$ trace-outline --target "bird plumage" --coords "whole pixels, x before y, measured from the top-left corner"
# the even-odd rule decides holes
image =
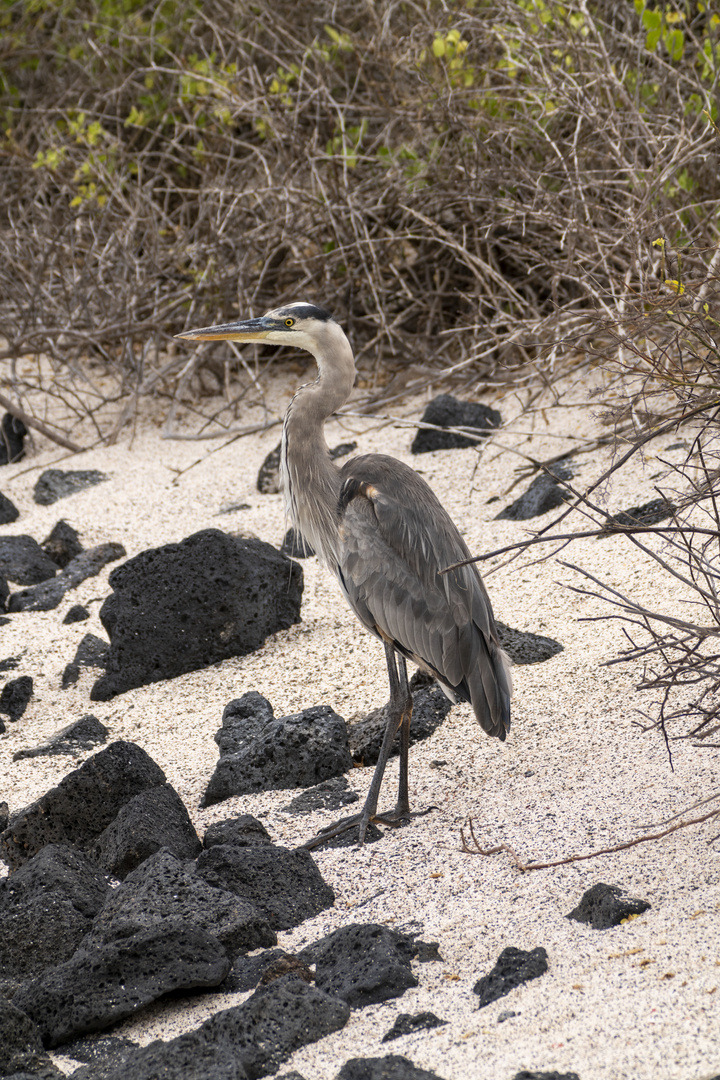
[[[490,600],[474,563],[441,573],[445,568],[471,556],[457,528],[426,482],[412,468],[391,457],[375,454],[357,456],[338,469],[330,457],[324,434],[324,423],[349,397],[356,377],[353,353],[343,330],[326,310],[300,302],[272,310],[262,317],[185,332],[179,336],[192,340],[229,340],[292,345],[310,352],[317,361],[318,378],[297,390],[284,418],[280,474],[287,511],[292,523],[335,574],[350,605],[364,626],[384,642],[391,692],[387,730],[362,814],[349,822],[360,824],[360,842],[372,817],[392,825],[409,813],[407,762],[412,701],[408,687],[405,659],[410,659],[435,676],[450,698],[469,701],[485,732],[504,740],[510,725],[511,681],[509,663],[500,646]],[[391,814],[376,816],[378,793],[396,730],[401,732],[401,765],[397,806]],[[311,846],[349,826],[344,823],[305,846]]]
[[[369,454],[350,459],[339,471],[341,487],[338,521],[339,557],[333,569],[353,610],[368,629],[435,676],[452,699],[470,701],[485,732],[503,739],[510,725],[510,669],[499,644],[490,599],[473,564],[441,574],[443,568],[471,556],[454,523],[425,481],[405,463],[384,455]]]

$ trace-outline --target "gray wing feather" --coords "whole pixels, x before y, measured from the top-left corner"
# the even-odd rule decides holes
[[[423,479],[401,461],[381,455],[367,455],[350,460],[341,471],[339,580],[354,611],[369,630],[395,645],[399,651],[432,672],[456,696],[471,702],[480,723],[487,732],[503,739],[509,727],[511,686],[508,661],[500,648],[489,597],[474,566],[465,566],[440,576],[439,570],[470,555],[454,523]]]

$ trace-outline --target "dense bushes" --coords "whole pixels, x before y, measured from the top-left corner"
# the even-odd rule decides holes
[[[604,0],[570,6],[543,0],[476,0],[424,3],[340,0],[168,0],[153,4],[129,0],[5,0],[2,4],[2,152],[0,158],[0,330],[8,340],[7,357],[43,352],[55,358],[54,378],[62,378],[89,353],[102,358],[122,392],[158,386],[160,354],[172,332],[301,297],[324,302],[350,324],[362,363],[417,360],[446,366],[464,364],[474,378],[498,378],[498,368],[538,358],[539,346],[581,330],[588,311],[618,312],[629,289],[637,293],[660,267],[653,239],[667,237],[668,250],[693,244],[693,258],[717,242],[720,157],[716,127],[720,57],[720,20],[700,3],[630,5]],[[23,379],[15,373],[15,391],[23,398]]]

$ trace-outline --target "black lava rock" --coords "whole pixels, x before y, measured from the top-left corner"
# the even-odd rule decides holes
[[[52,1064],[43,1049],[39,1030],[32,1020],[9,1001],[0,995],[0,1077],[29,1077],[33,1080],[48,1080],[52,1077],[62,1078],[64,1074]]]
[[[442,723],[452,707],[452,703],[433,679],[424,684],[425,676],[422,672],[421,679],[416,682],[414,676],[410,683],[413,699],[413,708],[410,731],[410,745],[430,737]],[[387,723],[387,705],[372,712],[362,720],[348,726],[348,739],[353,760],[370,766],[377,762]],[[399,733],[395,739],[390,755],[395,757],[400,751]]]
[[[548,970],[546,951],[542,946],[528,952],[514,947],[507,947],[501,953],[494,967],[489,973],[478,980],[473,988],[473,992],[479,995],[480,1000],[478,1007],[481,1008],[506,995],[513,989],[532,979],[539,977]]]
[[[98,719],[91,714],[87,714],[80,719],[65,727],[53,735],[45,742],[34,747],[20,750],[13,755],[13,761],[42,756],[49,756],[63,754],[75,756],[107,741],[109,731]]]
[[[382,1058],[360,1058],[350,1059],[340,1070],[334,1080],[443,1080],[436,1073],[416,1067],[407,1057],[399,1055],[388,1055]]]
[[[7,580],[4,575],[0,574],[0,612],[4,612],[7,608],[7,602],[10,592]],[[10,621],[6,619],[0,619],[0,625],[4,625]]]
[[[611,535],[617,531],[617,527],[646,526],[652,526],[673,515],[678,507],[664,498],[657,498],[649,501],[641,505],[632,507],[627,510],[611,516],[605,523],[602,531],[604,535]]]
[[[267,831],[260,821],[251,815],[247,814],[215,823],[208,827],[203,838],[203,847],[208,848],[221,844],[235,844],[239,846],[248,846],[272,844],[272,839]]]
[[[148,1046],[122,1053],[115,1063],[89,1065],[76,1070],[72,1075],[75,1080],[161,1080],[249,1080],[248,1075],[232,1047],[226,1044],[212,1045],[206,1043],[202,1045],[183,1036],[171,1042],[155,1041]],[[69,1052],[63,1047],[63,1053]]]
[[[281,1064],[296,1050],[342,1028],[348,1020],[350,1011],[344,1003],[321,992],[294,976],[287,976],[260,988],[243,1004],[214,1015],[198,1028],[169,1042],[156,1041],[128,1055],[121,1067],[98,1074],[82,1068],[73,1074],[74,1080],[147,1080],[151,1077],[161,1077],[165,1080],[253,1080],[276,1072]]]
[[[0,424],[0,465],[16,462],[22,459],[25,455],[23,442],[28,430],[22,420],[9,413],[5,413]]]
[[[63,620],[63,624],[70,624],[81,621],[87,620],[91,614],[83,605],[77,604],[71,606],[68,610]]]
[[[544,1071],[533,1071],[523,1070],[515,1074],[514,1080],[581,1080],[576,1072],[562,1073],[555,1071],[546,1072]]]
[[[181,859],[193,859],[201,852],[202,846],[182,799],[169,783],[139,793],[122,806],[114,819],[97,839],[90,850],[91,857],[115,877],[122,880],[145,860],[163,848]]]
[[[416,939],[415,944],[417,951],[417,958],[420,963],[439,962],[444,962],[444,958],[439,954],[439,944],[437,941],[427,942]]]
[[[0,573],[11,582],[25,586],[33,585],[51,579],[57,572],[58,567],[45,553],[40,546],[32,537],[25,535],[0,537]]]
[[[186,864],[167,850],[162,850],[145,861],[114,890],[97,916],[87,937],[83,942],[83,948],[95,948],[159,926],[196,926],[211,933],[222,943],[232,960],[239,952],[276,945],[277,939],[267,920],[256,906],[220,887],[214,887],[195,875],[191,864]]]
[[[110,648],[109,644],[95,635],[89,633],[84,635],[76,650],[73,661],[65,666],[62,678],[62,690],[78,681],[81,667],[95,667],[103,669],[106,667]]]
[[[101,909],[109,892],[108,877],[79,852],[65,846],[49,844],[9,877],[0,880],[0,980],[6,984],[17,984],[69,959],[91,927],[93,919]]]
[[[561,643],[549,637],[529,632],[524,632],[511,628],[500,622],[496,622],[500,644],[514,664],[521,665],[545,662],[565,649]]]
[[[286,812],[296,815],[305,814],[320,810],[336,810],[343,806],[359,801],[359,795],[350,788],[346,778],[342,776],[329,779],[309,789],[292,799],[290,803],[283,808]]]
[[[16,722],[22,717],[33,694],[33,680],[31,676],[21,676],[7,682],[0,693],[0,713],[7,715],[12,722]]]
[[[69,960],[22,986],[12,1002],[34,1020],[40,1030],[44,1045],[53,1048],[81,1034],[99,1031],[124,1018],[170,991],[217,986],[228,974],[230,963],[226,951],[215,936],[196,926],[157,926],[93,950],[81,949]]]
[[[252,692],[228,704],[223,713],[223,728],[215,736],[222,754],[203,797],[201,806],[209,806],[232,796],[260,791],[309,786],[343,773],[352,768],[346,723],[328,706],[317,706],[287,717],[274,718],[269,703],[263,698],[261,704],[256,701],[261,696]]]
[[[624,890],[616,886],[599,883],[584,892],[579,903],[566,917],[582,923],[588,923],[595,929],[606,929],[619,925],[630,916],[639,915],[650,909],[651,905],[647,901],[627,898],[623,894]]]
[[[241,751],[247,743],[249,735],[262,731],[264,726],[275,718],[271,703],[257,691],[248,691],[241,698],[230,701],[224,708],[222,718],[222,727],[217,732],[214,738],[219,747],[221,757]]]
[[[217,845],[203,852],[198,858],[196,873],[210,885],[227,890],[255,905],[264,914],[273,930],[283,930],[293,927],[333,905],[336,895],[323,879],[309,852],[302,850],[291,850],[273,845],[242,847],[231,845]]]
[[[258,648],[268,636],[299,621],[303,579],[301,567],[258,539],[235,539],[214,528],[198,532],[177,544],[146,550],[109,575],[113,593],[104,603],[99,614],[111,641],[106,674],[96,682],[91,694],[92,700],[106,700],[123,691],[201,668],[232,656],[244,655]]]
[[[48,843],[63,843],[82,848],[88,847],[110,823],[124,804],[141,791],[164,784],[167,779],[158,765],[138,746],[130,742],[118,741],[91,757],[28,807],[16,814],[10,825],[0,836],[0,851],[13,870],[19,867]]]
[[[424,429],[418,430],[411,446],[411,453],[417,454],[444,449],[478,447],[480,439],[486,438],[490,433],[489,429],[498,428],[502,422],[501,414],[496,410],[483,404],[462,401],[444,393],[435,398],[426,406],[420,421],[442,428],[461,427],[478,429],[476,438],[454,433]]]
[[[240,956],[236,959],[230,972],[221,989],[223,993],[244,992],[255,989],[264,975],[278,960],[287,960],[292,956],[280,948],[265,949],[261,954],[250,956]]]
[[[0,492],[0,525],[8,524],[13,522],[19,518],[19,512],[10,499]]]
[[[86,470],[66,471],[55,469],[48,469],[43,472],[36,482],[33,491],[33,495],[35,502],[41,505],[50,505],[63,498],[109,479],[106,475],[96,470]]]
[[[12,594],[8,604],[8,610],[12,612],[25,611],[52,610],[58,606],[67,592],[89,577],[94,576],[108,563],[122,557],[126,554],[124,547],[117,543],[106,543],[82,552],[73,558],[59,574],[51,580],[24,589]]]
[[[398,1015],[392,1027],[382,1038],[382,1042],[391,1041],[408,1034],[412,1034],[421,1030],[429,1030],[446,1025],[447,1021],[440,1019],[433,1013],[428,1011],[415,1014],[402,1013]]]
[[[562,480],[570,480],[573,474],[570,468],[560,462],[556,462],[533,480],[525,492],[496,516],[496,520],[527,520],[543,514],[558,507],[572,498],[571,493],[562,484]]]
[[[280,548],[280,553],[290,558],[308,558],[315,556],[315,551],[299,532],[294,528],[290,528],[286,533]]]
[[[259,470],[256,485],[258,491],[262,494],[277,494],[280,490],[280,474],[279,476],[282,443],[280,442],[273,450],[268,453]]]
[[[46,554],[61,568],[65,568],[73,558],[82,553],[83,549],[77,531],[61,518],[55,525],[48,536],[41,545]]]
[[[298,954],[301,960],[315,965],[315,981],[318,988],[345,1001],[354,1009],[401,996],[408,988],[418,986],[418,981],[411,970],[411,962],[416,950],[411,938],[397,931],[375,924],[353,924],[341,928],[304,949]]]

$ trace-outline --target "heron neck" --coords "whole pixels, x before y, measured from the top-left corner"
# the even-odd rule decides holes
[[[334,324],[339,334],[334,334],[331,351],[318,349],[315,357],[319,370],[318,379],[300,388],[292,399],[284,420],[281,461],[281,476],[287,513],[292,523],[326,563],[333,566],[337,561],[338,519],[337,510],[340,491],[339,473],[330,456],[324,433],[324,423],[349,397],[354,383],[355,369],[352,352],[343,331]]]

